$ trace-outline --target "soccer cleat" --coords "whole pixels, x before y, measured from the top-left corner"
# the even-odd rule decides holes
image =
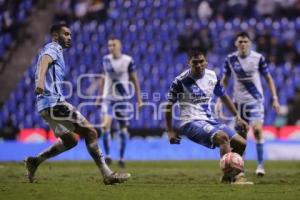
[[[231,176],[228,174],[224,174],[222,177],[221,175],[220,182],[226,184],[230,184],[232,181],[232,176]]]
[[[231,182],[231,184],[236,185],[253,185],[254,183],[250,181],[247,180],[244,173],[242,172],[240,173],[234,177],[234,180],[235,181]]]
[[[263,177],[265,175],[265,171],[263,165],[258,165],[256,171],[257,172],[255,172],[258,177]]]
[[[26,169],[27,169],[27,177],[30,183],[32,183],[33,182],[35,173],[38,167],[37,159],[34,157],[27,157],[24,161]]]
[[[128,180],[131,176],[131,174],[129,173],[123,173],[117,172],[113,172],[112,174],[108,176],[104,176],[103,181],[104,184],[107,185],[113,185],[117,183],[122,183]]]
[[[105,162],[107,165],[111,165],[112,161],[113,160],[109,157],[107,157],[105,158]]]
[[[121,160],[118,161],[118,166],[121,168],[125,168],[125,161]]]

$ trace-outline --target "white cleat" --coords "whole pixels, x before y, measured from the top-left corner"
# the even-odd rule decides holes
[[[232,181],[231,184],[236,185],[251,185],[255,184],[251,181],[248,181],[246,178],[244,173],[242,172],[240,173],[233,178],[235,179],[233,183]]]
[[[265,175],[265,171],[263,165],[258,165],[256,171],[257,172],[255,172],[258,177],[263,177]]]
[[[113,185],[117,183],[122,183],[128,180],[131,176],[131,174],[129,173],[117,172],[113,172],[111,175],[107,176],[106,175],[103,179],[103,183],[106,185]]]

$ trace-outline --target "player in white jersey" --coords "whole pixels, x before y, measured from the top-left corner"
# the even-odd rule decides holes
[[[140,108],[143,104],[140,92],[140,88],[136,72],[136,66],[133,59],[128,55],[122,53],[121,48],[121,41],[116,38],[110,38],[108,41],[109,54],[103,57],[103,67],[104,79],[100,79],[100,97],[102,97],[101,108],[102,106],[102,129],[104,148],[106,155],[106,161],[109,165],[112,161],[110,153],[111,124],[113,119],[119,122],[120,132],[119,134],[120,138],[120,148],[118,165],[121,167],[125,167],[124,157],[126,144],[128,137],[128,129],[127,131],[129,117],[128,114],[128,102],[130,98],[134,96],[134,92],[136,91],[138,107]],[[100,104],[100,98],[97,99],[97,104]]]
[[[205,56],[200,52],[193,52],[189,54],[188,64],[191,67],[175,78],[171,86],[168,96],[168,102],[166,109],[166,127],[170,144],[179,144],[181,138],[174,132],[172,124],[173,107],[177,101],[179,104],[181,125],[180,123],[179,133],[186,136],[191,140],[206,147],[211,148],[219,147],[221,156],[232,151],[237,153],[243,155],[246,145],[245,139],[224,124],[223,124],[216,120],[210,108],[210,104],[213,96],[215,95],[221,98],[223,102],[234,116],[237,123],[243,129],[248,130],[248,124],[240,118],[234,105],[228,96],[224,93],[224,89],[221,85],[214,71],[207,69],[207,62]],[[234,183],[239,184],[252,184],[252,182],[247,182],[242,172],[235,177]],[[227,181],[224,178],[223,181]]]
[[[251,50],[251,41],[249,35],[245,32],[241,32],[236,35],[235,44],[237,51],[227,56],[224,67],[221,83],[226,87],[228,84],[229,79],[231,75],[233,76],[234,86],[233,98],[236,106],[242,118],[252,126],[256,141],[257,157],[258,165],[255,173],[259,176],[263,176],[265,172],[263,165],[263,137],[262,130],[264,118],[264,96],[261,82],[260,75],[264,77],[271,92],[272,98],[272,105],[276,112],[279,112],[280,107],[274,83],[269,71],[269,69],[264,57],[259,53]],[[248,134],[238,130],[237,130],[246,140]],[[217,107],[217,112],[220,112],[220,103],[218,100]]]
[[[53,129],[55,136],[59,138],[57,142],[37,155],[26,158],[25,163],[28,178],[30,182],[33,182],[35,173],[39,165],[48,159],[58,155],[76,146],[77,142],[76,134],[78,134],[85,139],[86,146],[89,153],[94,160],[102,175],[104,184],[111,184],[125,182],[131,175],[127,173],[120,173],[112,172],[111,170],[106,164],[102,153],[98,146],[97,137],[97,132],[87,120],[81,114],[75,107],[65,101],[62,90],[63,81],[65,74],[65,66],[63,54],[63,49],[71,47],[71,32],[69,28],[66,24],[57,24],[52,26],[50,33],[52,38],[52,42],[48,43],[40,52],[36,68],[36,83],[35,92],[37,96],[37,103],[38,111],[41,116],[49,125]]]

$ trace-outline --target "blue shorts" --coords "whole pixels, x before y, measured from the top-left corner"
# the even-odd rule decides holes
[[[203,121],[197,120],[188,123],[182,126],[179,130],[180,134],[187,136],[189,139],[196,143],[200,144],[204,146],[212,149],[216,147],[216,146],[213,142],[213,138],[217,132],[222,131],[226,133],[230,139],[237,133],[224,124],[214,121]]]
[[[252,102],[250,103],[235,103],[236,109],[238,110],[239,114],[243,120],[250,124],[253,122],[258,121],[263,123],[264,121],[264,106],[262,102]]]
[[[104,100],[101,104],[101,111],[102,115],[107,115],[116,120],[120,123],[121,126],[129,126],[130,115],[129,108],[129,102],[127,101],[116,101]],[[132,112],[132,109],[131,110]]]

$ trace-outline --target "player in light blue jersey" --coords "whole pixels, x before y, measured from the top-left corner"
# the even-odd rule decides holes
[[[264,98],[260,75],[264,77],[271,92],[272,98],[272,105],[276,112],[279,112],[280,107],[274,83],[269,71],[269,69],[264,57],[257,52],[251,50],[251,41],[249,35],[245,32],[241,32],[236,35],[235,44],[237,51],[227,56],[224,67],[221,83],[226,87],[231,76],[233,76],[234,86],[233,98],[236,106],[242,118],[252,126],[256,142],[257,157],[258,165],[255,173],[259,176],[263,176],[265,172],[263,164],[263,137],[262,130],[264,118]],[[246,140],[247,137],[247,133],[237,130]],[[221,106],[217,102],[217,109],[219,113]]]
[[[36,83],[35,92],[37,96],[37,105],[38,111],[42,117],[49,125],[53,130],[55,134],[59,139],[58,142],[34,157],[29,157],[25,159],[25,164],[29,181],[33,182],[35,173],[39,165],[44,161],[76,146],[77,140],[76,133],[85,139],[86,146],[89,153],[94,160],[102,175],[104,184],[111,184],[125,182],[130,176],[130,174],[113,172],[106,164],[102,153],[98,146],[97,137],[97,132],[92,126],[81,114],[75,107],[65,101],[62,91],[62,86],[65,74],[65,66],[63,54],[63,49],[69,48],[71,45],[71,32],[66,24],[56,24],[51,27],[50,33],[52,38],[52,42],[46,44],[40,52],[36,68]]]
[[[234,105],[230,99],[225,93],[214,71],[207,69],[207,62],[204,54],[198,52],[194,52],[189,54],[188,63],[190,68],[175,78],[171,86],[168,96],[168,102],[166,110],[166,127],[170,144],[179,144],[181,138],[174,132],[172,124],[172,118],[173,114],[172,109],[176,102],[179,102],[181,125],[180,123],[179,133],[187,137],[194,142],[209,148],[219,147],[221,157],[230,151],[243,155],[246,145],[245,139],[225,125],[216,120],[210,108],[213,95],[220,97],[223,102],[234,116],[237,124],[245,130],[249,129],[247,123],[240,118]],[[252,182],[247,182],[242,171],[233,180],[235,184],[252,184]],[[223,177],[222,181],[227,181],[227,173]]]
[[[112,120],[116,120],[119,124],[120,129],[119,133],[120,139],[120,148],[118,165],[123,168],[125,167],[124,155],[128,137],[128,132],[127,128],[129,124],[128,121],[129,120],[128,109],[129,99],[135,95],[132,94],[136,93],[137,97],[138,108],[140,108],[143,104],[140,92],[140,87],[136,72],[136,66],[132,57],[121,52],[122,45],[120,40],[116,38],[110,38],[108,41],[108,46],[109,54],[103,57],[103,63],[102,63],[104,79],[100,79],[100,91],[99,98],[97,100],[97,104],[102,106],[102,129],[104,148],[106,155],[106,161],[109,165],[112,161],[110,153],[111,128]]]

